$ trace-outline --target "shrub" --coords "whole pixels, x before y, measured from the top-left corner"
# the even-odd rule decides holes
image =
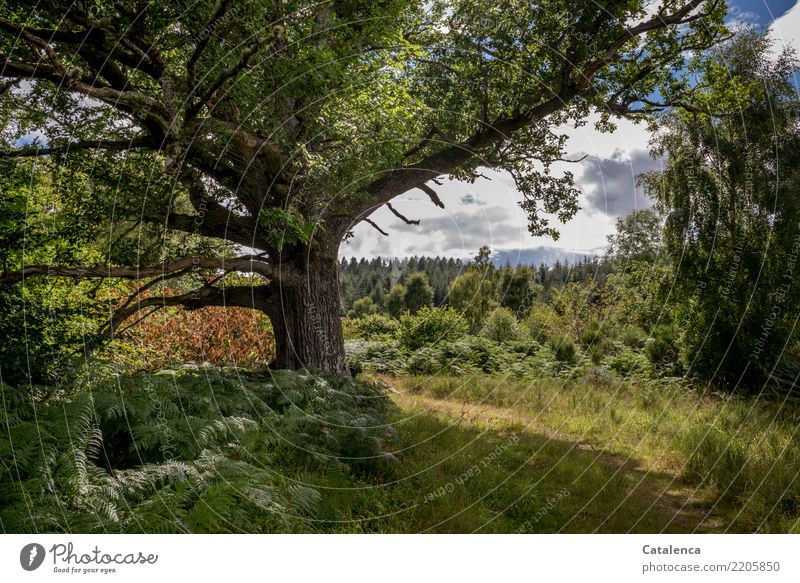
[[[640,348],[644,346],[648,335],[638,326],[634,325],[629,325],[624,327],[621,333],[620,338],[623,344],[631,348]]]
[[[400,318],[398,336],[401,346],[410,350],[415,350],[423,346],[441,342],[453,341],[466,335],[469,327],[463,317],[450,307],[434,308],[424,306],[415,314],[406,313]]]
[[[440,372],[442,368],[439,362],[440,352],[429,346],[424,346],[410,355],[407,362],[406,369],[408,373],[424,375],[433,374]]]
[[[654,328],[652,332],[652,339],[645,348],[645,353],[652,364],[663,369],[668,368],[675,368],[679,361],[680,352],[678,341],[678,333],[674,326],[670,325],[659,325]]]
[[[342,324],[342,331],[344,340],[357,339],[361,337],[361,333],[358,324],[360,320],[355,320],[344,316],[341,320]]]
[[[596,320],[592,320],[585,328],[580,335],[580,341],[582,345],[589,347],[599,342],[603,337],[603,332],[600,325]]]
[[[356,374],[366,370],[379,373],[394,375],[399,375],[405,370],[406,362],[406,355],[402,353],[397,343],[384,340],[373,341],[359,340],[349,340],[345,342],[345,348],[350,369],[352,374]]]
[[[115,342],[110,353],[112,360],[128,369],[154,371],[188,361],[224,366],[265,367],[274,357],[274,336],[269,318],[262,312],[253,309],[222,307],[207,307],[196,310],[186,310],[182,308],[167,308],[152,315],[129,330],[122,338],[123,342]],[[135,322],[136,316],[130,319]]]
[[[389,337],[395,334],[398,328],[398,322],[388,316],[380,314],[372,314],[361,318],[355,321],[355,325],[361,337],[368,340],[375,340]]]
[[[576,357],[577,352],[575,344],[570,336],[562,334],[555,334],[548,339],[548,344],[552,350],[557,361],[562,362],[574,362]]]
[[[488,338],[496,342],[502,342],[517,341],[521,340],[523,336],[516,318],[510,309],[502,307],[498,307],[491,311],[481,331],[481,336]]]
[[[561,321],[560,317],[553,308],[546,304],[540,303],[536,303],[531,309],[523,325],[532,339],[540,342],[544,342],[559,330]]]
[[[607,338],[601,338],[593,342],[589,348],[589,355],[593,364],[599,364],[607,354],[613,351],[614,345],[612,341]]]
[[[646,372],[649,367],[648,359],[642,354],[629,349],[625,349],[618,354],[612,357],[608,363],[608,365],[611,369],[624,376]]]

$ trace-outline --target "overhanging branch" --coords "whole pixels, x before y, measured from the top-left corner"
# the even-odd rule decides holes
[[[45,147],[40,147],[34,144],[7,150],[0,150],[0,158],[15,158],[45,156],[73,151],[90,150],[121,151],[140,148],[153,148],[156,144],[150,136],[139,136],[128,139],[116,140],[82,140]]]
[[[10,285],[30,277],[45,276],[80,278],[106,278],[139,279],[150,277],[157,277],[182,270],[199,269],[209,269],[259,274],[271,280],[279,279],[284,280],[292,275],[284,265],[281,269],[251,257],[241,257],[229,259],[223,259],[208,257],[189,256],[165,263],[158,266],[135,267],[91,266],[71,267],[44,265],[28,265],[19,270],[5,273],[0,278],[0,285]]]
[[[223,287],[205,286],[184,294],[169,296],[154,296],[146,298],[141,298],[136,302],[116,310],[105,324],[102,333],[111,337],[127,319],[141,310],[146,308],[181,307],[192,310],[210,306],[251,308],[266,311],[269,298],[269,285],[257,285],[255,286],[235,286]]]

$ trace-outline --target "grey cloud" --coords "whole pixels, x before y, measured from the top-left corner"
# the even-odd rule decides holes
[[[628,160],[621,151],[617,150],[611,158],[589,157],[584,163],[584,171],[576,181],[588,198],[588,210],[601,212],[614,217],[625,216],[634,210],[651,206],[652,202],[642,189],[635,184],[636,178],[639,174],[661,168],[661,162],[651,158],[646,151],[633,151]]]
[[[423,219],[420,226],[424,233],[438,233],[443,235],[446,241],[444,249],[430,249],[435,253],[447,252],[459,255],[464,253],[471,254],[481,246],[498,247],[519,242],[520,226],[512,219],[508,211],[501,207],[483,207],[481,212],[457,211],[445,216],[435,218]]]

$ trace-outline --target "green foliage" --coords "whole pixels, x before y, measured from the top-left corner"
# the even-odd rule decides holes
[[[467,321],[471,332],[476,333],[481,330],[485,317],[489,314],[496,304],[495,299],[495,290],[490,270],[473,268],[458,276],[450,285],[448,299],[450,305],[461,313]]]
[[[599,322],[595,320],[591,320],[580,334],[579,339],[581,344],[586,347],[590,347],[600,342],[604,337],[604,333]]]
[[[644,346],[647,338],[646,332],[636,325],[627,325],[622,330],[620,334],[620,339],[625,346],[632,348],[640,348]]]
[[[481,331],[481,335],[496,342],[505,342],[522,340],[524,336],[521,330],[518,322],[514,314],[509,308],[499,307],[490,312]]]
[[[663,318],[665,306],[669,306],[670,290],[674,283],[674,272],[671,266],[663,262],[649,263],[633,260],[623,264],[614,262],[614,272],[607,278],[606,287],[608,298],[608,320],[623,328],[630,326],[648,329],[656,324]]]
[[[356,323],[356,325],[361,337],[368,340],[387,338],[394,336],[398,329],[398,321],[381,314],[373,314],[360,318]]]
[[[414,350],[426,345],[456,340],[466,335],[468,331],[468,325],[462,316],[452,308],[448,307],[440,308],[431,308],[425,305],[416,314],[406,313],[400,319],[398,334],[398,339],[401,345],[410,350]]]
[[[521,265],[514,268],[509,266],[498,270],[497,275],[496,293],[500,306],[507,308],[518,318],[523,318],[527,314],[536,298],[541,293],[541,288],[534,283],[534,272],[529,266]]]
[[[566,363],[574,362],[577,355],[577,350],[574,342],[571,336],[564,334],[555,334],[548,339],[548,344],[552,351],[555,357],[559,362]]]
[[[405,289],[404,302],[405,308],[413,315],[425,307],[430,307],[433,302],[433,290],[430,285],[427,274],[423,272],[409,274],[404,280]]]
[[[51,383],[60,383],[86,349],[94,346],[98,339],[96,333],[106,313],[98,301],[111,286],[64,280],[48,281],[30,278],[13,285],[0,285],[0,326],[5,339],[0,344],[0,381],[15,385]],[[86,217],[92,210],[75,208],[66,186],[56,189],[52,182],[47,161],[35,166],[26,162],[0,160],[0,268],[4,272],[20,269],[26,264],[73,263],[96,256],[89,243],[95,227]]]
[[[643,375],[651,369],[648,359],[644,354],[628,349],[624,349],[617,354],[611,357],[608,362],[608,367],[623,376],[636,375]]]
[[[398,318],[403,314],[406,309],[406,287],[402,284],[394,284],[386,296],[385,301],[387,311],[391,317]]]
[[[597,365],[601,363],[606,356],[613,351],[615,347],[613,341],[605,337],[601,337],[589,346],[589,356],[593,364]]]
[[[667,158],[664,171],[647,176],[644,185],[666,215],[665,242],[676,274],[673,290],[675,317],[683,332],[685,361],[691,364],[690,374],[749,390],[758,390],[784,351],[795,324],[795,307],[800,303],[800,270],[795,267],[800,244],[800,201],[795,194],[800,186],[799,174],[786,170],[800,165],[800,117],[794,79],[797,63],[792,53],[778,51],[769,36],[746,31],[712,52],[697,56],[693,66],[702,80],[695,98],[701,110],[722,111],[730,115],[715,116],[677,111],[665,117],[655,142],[654,155]]]
[[[210,368],[195,370],[189,368],[152,375],[131,375],[101,382],[68,400],[46,404],[32,400],[30,394],[2,386],[3,416],[0,421],[0,522],[5,532],[235,532],[243,529],[252,532],[290,531],[314,524],[307,521],[336,510],[326,506],[324,491],[303,484],[302,474],[313,471],[321,475],[345,475],[366,466],[369,459],[380,455],[390,434],[384,420],[390,407],[381,388],[365,382],[354,383],[334,377],[279,371],[264,375]]]
[[[355,319],[362,318],[366,316],[377,314],[378,310],[378,307],[370,296],[366,296],[354,302],[353,307],[347,314],[348,318]]]
[[[309,242],[317,226],[315,222],[305,220],[297,209],[286,209],[278,207],[270,207],[262,210],[259,215],[259,223],[263,228],[263,234],[269,244],[278,250],[282,250],[284,246]]]
[[[505,374],[511,373],[515,376],[533,378],[549,373],[558,374],[563,367],[553,360],[552,352],[537,343],[527,342],[513,342],[499,343],[484,337],[466,336],[458,340],[425,345],[412,351],[396,342],[385,340],[376,342],[358,341],[349,341],[346,346],[352,370],[398,375],[405,374],[445,374],[460,375],[476,373]]]
[[[616,222],[616,233],[608,236],[608,255],[615,261],[623,267],[631,261],[643,262],[653,264],[663,253],[662,221],[656,209],[639,209],[624,217],[618,218]]]
[[[679,335],[674,325],[662,324],[654,328],[652,332],[652,340],[645,346],[645,353],[652,364],[657,367],[668,370],[673,369],[678,365],[680,356]]]
[[[548,304],[540,303],[536,303],[532,308],[524,322],[524,326],[533,340],[545,343],[547,339],[562,328],[561,316]]]

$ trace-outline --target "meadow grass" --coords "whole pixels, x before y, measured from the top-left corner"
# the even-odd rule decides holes
[[[396,468],[383,476],[372,476],[356,502],[349,494],[349,522],[342,523],[343,530],[390,532],[800,532],[800,453],[798,449],[800,410],[787,405],[690,391],[678,381],[636,381],[590,376],[580,380],[528,379],[475,375],[462,377],[438,376],[380,377],[398,392],[393,397],[398,407],[393,422],[399,434],[395,449]]]

